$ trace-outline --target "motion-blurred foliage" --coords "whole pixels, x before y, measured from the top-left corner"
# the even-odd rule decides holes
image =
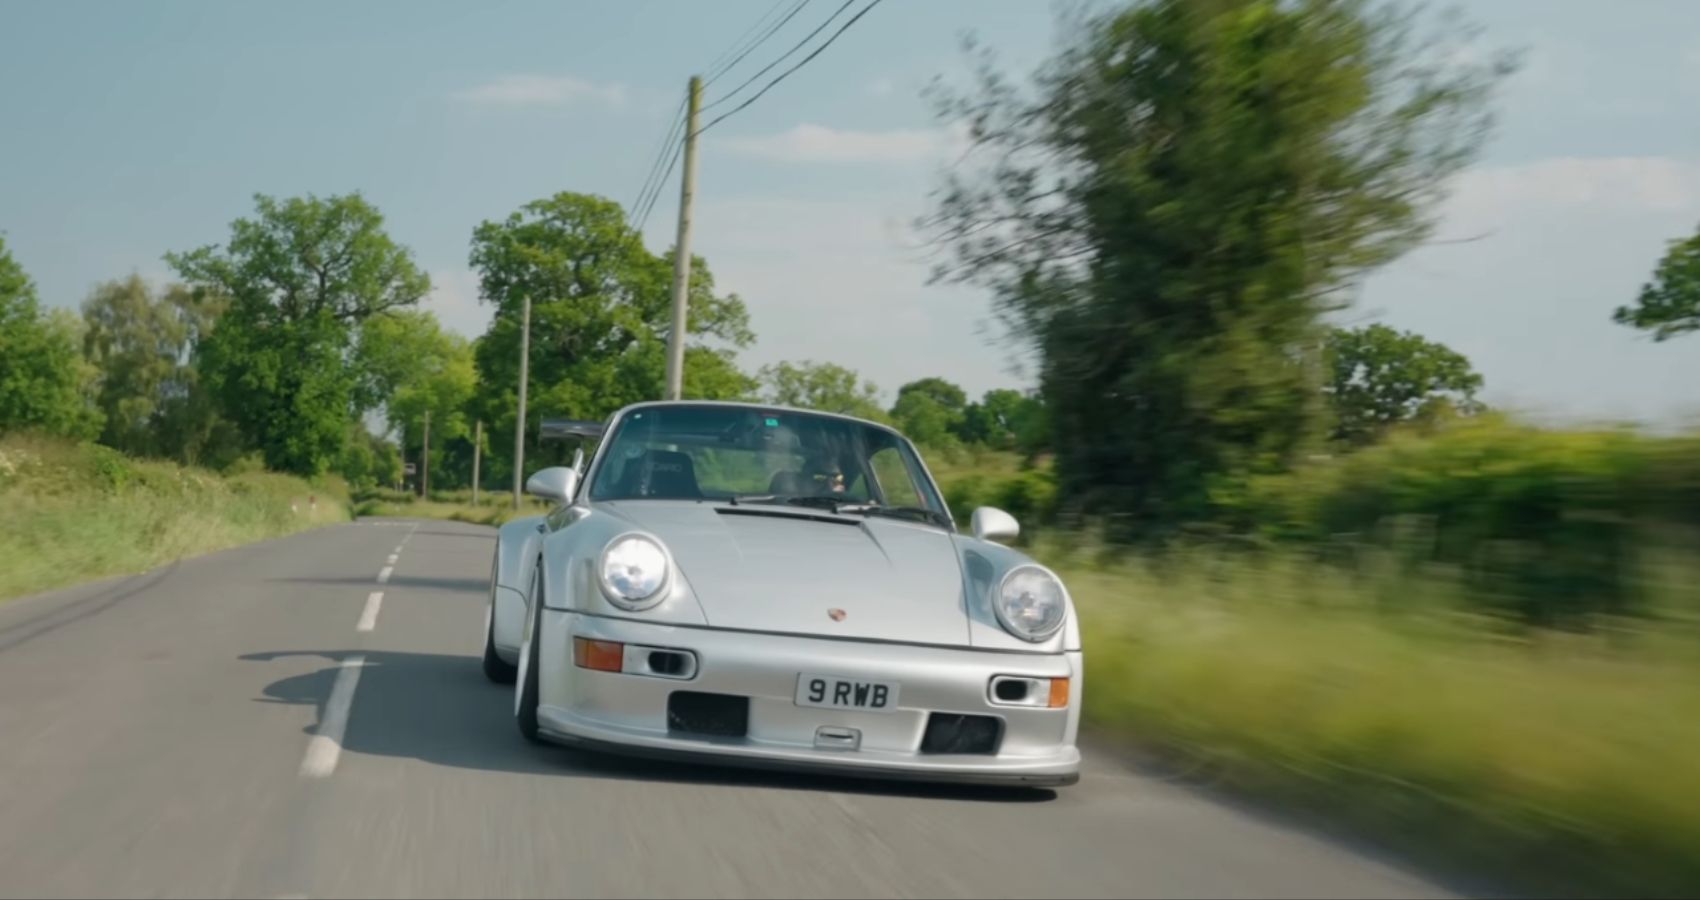
[[[1314,461],[1285,474],[1255,478],[1217,497],[1232,530],[1278,544],[1313,546],[1322,562],[1366,545],[1392,550],[1405,568],[1451,566],[1463,577],[1471,603],[1536,624],[1576,624],[1594,615],[1655,615],[1636,577],[1642,555],[1681,545],[1693,553],[1695,528],[1700,525],[1700,437],[1654,437],[1628,430],[1546,430],[1492,415],[1478,420],[1461,420],[1431,431],[1398,433],[1382,444],[1344,456]]]

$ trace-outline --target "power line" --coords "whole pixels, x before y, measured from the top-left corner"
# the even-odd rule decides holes
[[[746,108],[787,77],[815,58],[869,11],[879,4],[883,0],[873,0],[869,4],[851,18],[810,54],[775,78],[754,95],[733,109],[719,116],[697,130],[695,134],[700,135],[720,122]]]
[[[654,153],[654,157],[635,200],[629,208],[632,214],[630,220],[641,234],[642,227],[676,161],[678,150],[674,147],[674,162],[669,162],[666,173],[657,178],[663,160],[668,158],[669,148],[679,140],[686,121],[685,110],[689,97],[683,99],[673,116],[672,124],[664,134]],[[750,38],[789,0],[776,0],[746,31],[709,64],[709,82],[728,71],[799,12],[811,0],[798,0],[789,13],[752,42]],[[721,63],[736,53],[737,57],[722,65]]]
[[[654,153],[654,157],[636,199],[629,208],[634,211],[641,205],[651,190],[658,171],[672,141],[677,140],[677,135],[683,126],[686,98],[672,116],[672,123],[664,134]]]
[[[732,98],[746,87],[803,47],[849,7],[854,4],[854,0],[845,0],[846,1],[824,21],[795,45],[719,99],[708,104],[704,109],[710,109]]]
[[[660,193],[660,189],[666,182],[678,161],[685,144],[685,140],[680,140],[675,143],[674,151],[669,160],[655,191],[651,193],[646,207],[636,217],[638,223],[637,230],[641,233],[643,225],[646,221]]]
[[[722,62],[738,50],[754,32],[758,30],[775,11],[785,4],[789,0],[776,0],[749,28],[724,50],[706,67],[705,71],[710,77],[719,74],[722,68]]]
[[[758,38],[747,46],[734,58],[716,71],[715,64],[711,64],[709,73],[705,78],[705,87],[728,72],[799,13],[812,0],[799,0],[789,12],[770,27]],[[781,1],[761,17],[763,21],[786,0]],[[761,19],[746,35],[752,33],[761,26]]]

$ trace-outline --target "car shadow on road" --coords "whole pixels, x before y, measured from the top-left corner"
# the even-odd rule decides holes
[[[1045,802],[1056,798],[1055,790],[935,784],[770,772],[716,765],[656,761],[529,744],[519,735],[512,713],[512,688],[487,681],[477,657],[352,649],[333,651],[280,651],[246,654],[239,658],[257,663],[304,656],[322,658],[327,664],[313,672],[280,678],[268,684],[256,702],[311,705],[320,715],[345,657],[360,655],[364,660],[342,746],[347,753],[419,759],[439,765],[563,777],[759,787],[769,789],[899,796],[967,802]],[[303,731],[317,733],[316,723]]]

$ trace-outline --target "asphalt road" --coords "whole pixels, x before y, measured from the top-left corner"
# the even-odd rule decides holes
[[[594,757],[524,743],[511,721],[511,690],[484,681],[478,659],[493,531],[454,523],[368,519],[185,561],[160,570],[0,605],[0,896],[410,897],[415,896],[1266,896],[1319,897],[1448,896],[1447,888],[1353,849],[1090,754],[1081,783],[1054,792],[920,787],[777,775]]]

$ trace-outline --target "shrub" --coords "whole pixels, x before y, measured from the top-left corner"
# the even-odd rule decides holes
[[[1275,543],[1327,546],[1373,546],[1392,551],[1405,567],[1438,563],[1461,568],[1475,603],[1535,624],[1570,624],[1601,614],[1637,614],[1645,611],[1636,581],[1638,553],[1672,525],[1700,523],[1700,443],[1693,438],[1656,438],[1628,430],[1554,431],[1491,417],[1453,424],[1428,434],[1407,433],[1349,456],[1319,461],[1288,474],[1254,479],[1216,498],[1233,529]]]

